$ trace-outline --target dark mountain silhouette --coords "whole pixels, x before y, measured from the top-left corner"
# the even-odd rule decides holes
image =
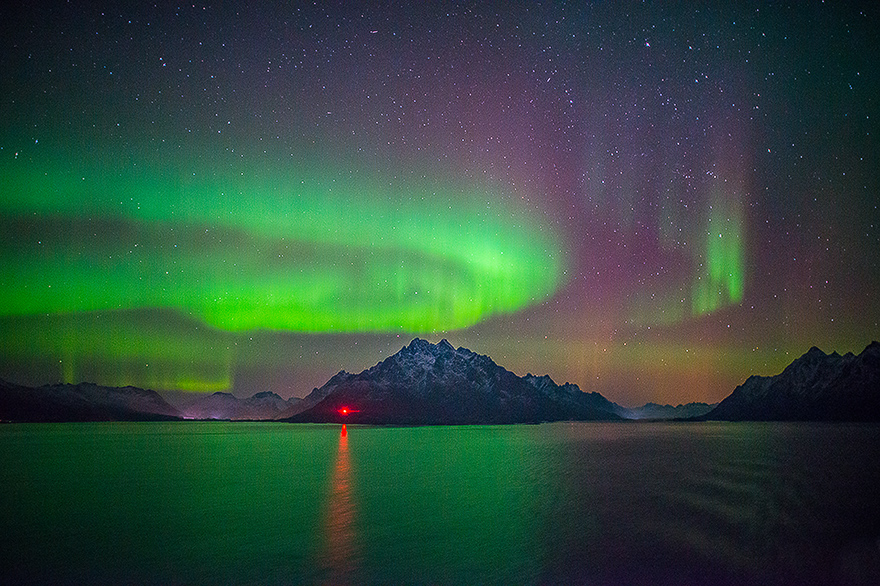
[[[789,365],[782,373],[772,377],[752,376],[737,388],[714,409],[698,419],[702,420],[809,421],[880,421],[880,345],[875,340],[857,356],[850,353],[841,356],[835,352],[829,355],[815,347]]]
[[[217,392],[210,395],[199,397],[181,406],[180,411],[185,418],[200,419],[239,420],[272,420],[286,414],[293,407],[303,400],[297,398],[293,398],[287,401],[272,392],[261,392],[245,399],[240,399],[229,393]]]
[[[418,338],[392,356],[356,375],[342,371],[304,399],[303,404],[312,405],[300,413],[283,420],[294,422],[340,422],[386,424],[474,424],[527,423],[564,420],[620,420],[615,410],[618,406],[597,393],[584,393],[574,384],[557,385],[547,376],[540,377],[529,374],[522,378],[499,366],[488,357],[463,348],[454,349],[445,339],[436,345]]]
[[[180,413],[156,392],[132,387],[105,387],[89,383],[45,385],[35,388],[22,386],[0,380],[0,420],[20,422],[126,421],[180,420]]]
[[[178,411],[156,392],[132,387],[105,387],[89,383],[45,385],[34,389],[0,380],[0,421],[38,422],[175,420],[180,418],[270,420],[298,422],[339,422],[389,424],[458,424],[527,423],[564,420],[660,419],[790,421],[880,421],[880,343],[874,341],[859,355],[826,354],[814,346],[775,377],[752,376],[717,406],[695,403],[675,406],[651,404],[629,410],[596,393],[584,393],[574,384],[557,385],[549,376],[516,376],[487,357],[462,348],[454,349],[445,339],[436,345],[417,338],[394,355],[357,375],[341,371],[305,398],[285,400],[271,392],[258,393],[245,400],[226,393],[218,393],[192,401]]]

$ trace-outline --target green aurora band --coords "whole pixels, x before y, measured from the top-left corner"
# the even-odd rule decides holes
[[[725,196],[716,190],[711,197],[710,213],[706,223],[705,238],[705,254],[701,262],[702,270],[695,281],[692,302],[692,313],[696,316],[713,312],[723,307],[741,302],[744,294],[745,284],[745,252],[744,223],[740,200],[736,194]]]
[[[314,163],[258,168],[221,162],[166,165],[123,157],[118,163],[95,155],[85,160],[67,156],[6,158],[0,169],[0,357],[42,372],[53,368],[61,380],[203,392],[231,389],[237,369],[243,365],[286,368],[294,348],[281,337],[287,333],[432,333],[465,328],[500,314],[512,313],[545,300],[561,285],[566,255],[558,238],[542,219],[511,200],[511,193],[502,187],[455,180],[438,171],[384,173],[373,166]]]
[[[428,179],[429,175],[386,176],[353,168],[329,170],[316,164],[281,170],[235,171],[207,176],[179,171],[162,172],[136,165],[125,166],[24,163],[18,160],[0,169],[0,218],[4,225],[0,271],[2,315],[17,316],[168,307],[223,331],[240,332],[261,329],[308,332],[444,331],[468,327],[495,314],[511,313],[544,300],[557,289],[563,273],[563,252],[555,236],[532,216],[506,202],[499,188]]]
[[[720,180],[720,184],[709,188],[706,206],[693,221],[685,218],[672,202],[664,202],[658,226],[662,248],[679,254],[679,261],[688,265],[688,280],[680,279],[649,281],[646,287],[630,292],[626,313],[630,324],[637,327],[652,326],[672,326],[688,319],[709,315],[742,302],[745,293],[748,269],[746,255],[746,228],[742,190],[729,187],[726,182]],[[685,232],[687,236],[682,243],[677,241],[678,226],[687,227],[690,222],[695,226]]]

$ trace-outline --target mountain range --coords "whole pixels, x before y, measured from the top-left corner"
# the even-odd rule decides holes
[[[284,399],[272,392],[260,392],[245,400],[223,392],[196,398],[174,407],[156,392],[132,387],[105,387],[89,383],[47,385],[31,388],[0,380],[0,421],[126,421],[196,419],[251,420],[275,420],[293,422],[340,422],[383,424],[471,424],[526,423],[565,420],[669,419],[744,421],[880,421],[880,344],[873,342],[859,355],[826,354],[814,346],[775,377],[752,376],[717,405],[698,403],[674,406],[649,403],[639,408],[625,408],[596,393],[585,393],[572,383],[557,385],[549,376],[517,375],[496,364],[492,359],[461,347],[455,348],[445,340],[435,344],[417,338],[395,354],[357,375],[342,371],[304,398]]]
[[[154,391],[131,387],[106,387],[88,383],[46,385],[36,388],[22,386],[0,380],[0,421],[53,422],[92,421],[163,421],[180,419],[180,412]]]
[[[858,355],[848,353],[842,356],[835,352],[827,354],[815,346],[794,361],[778,375],[768,377],[751,376],[707,414],[695,418],[699,420],[754,421],[880,421],[880,343],[874,341]]]
[[[244,420],[273,420],[290,413],[303,400],[295,397],[287,400],[272,392],[259,392],[246,399],[240,399],[230,393],[222,392],[217,392],[212,394],[198,397],[181,405],[180,412],[185,419]]]
[[[549,376],[528,375],[520,377],[498,365],[490,358],[462,347],[456,349],[445,339],[436,344],[416,338],[396,354],[357,374],[341,371],[321,387],[313,390],[300,404],[301,412],[281,420],[293,422],[331,422],[421,424],[528,423],[564,420],[619,420],[633,417],[633,413],[597,393],[584,393],[574,384],[557,385]]]
[[[656,403],[650,402],[640,407],[630,408],[625,408],[621,407],[619,414],[629,419],[650,420],[659,420],[682,419],[701,416],[709,412],[716,407],[719,403],[708,404],[704,402],[695,402],[673,406],[666,404],[662,405]]]

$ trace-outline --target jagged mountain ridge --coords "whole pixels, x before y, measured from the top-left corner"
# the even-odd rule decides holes
[[[359,374],[340,372],[304,399],[303,404],[314,406],[283,420],[295,422],[327,422],[429,424],[517,423],[565,420],[619,420],[618,406],[597,393],[584,393],[574,384],[557,385],[547,376],[528,375],[520,377],[498,365],[487,356],[481,355],[462,347],[455,349],[446,339],[436,344],[416,338],[397,353]],[[339,410],[346,407],[352,411],[347,416],[341,415]]]
[[[815,346],[794,361],[779,374],[771,377],[752,376],[739,386],[714,409],[698,419],[704,420],[809,421],[880,421],[880,343],[873,341],[858,356],[848,353],[842,356],[835,352],[827,354]]]
[[[45,385],[40,387],[27,387],[0,380],[0,420],[22,422],[131,421],[179,420],[180,412],[154,391],[131,387],[106,387],[90,383]]]
[[[285,400],[271,392],[258,393],[244,400],[227,393],[216,393],[189,403],[179,411],[155,392],[131,387],[105,387],[91,383],[46,385],[34,389],[0,380],[0,421],[101,421],[168,420],[187,418],[304,421],[344,421],[366,423],[508,423],[564,420],[629,419],[760,420],[880,421],[880,344],[873,342],[859,355],[826,354],[814,346],[775,377],[752,376],[706,415],[711,405],[692,403],[675,407],[650,403],[642,407],[627,409],[596,393],[584,393],[574,384],[556,385],[549,376],[516,376],[487,357],[463,348],[454,349],[445,339],[436,345],[417,338],[399,352],[357,375],[341,371],[305,398]],[[341,417],[337,410],[345,405],[354,411],[347,417]]]
[[[275,393],[265,390],[245,399],[240,399],[230,393],[222,392],[217,392],[210,395],[199,397],[187,403],[180,408],[182,414],[185,418],[198,419],[239,420],[273,420],[283,415],[302,401],[298,398],[284,399]]]

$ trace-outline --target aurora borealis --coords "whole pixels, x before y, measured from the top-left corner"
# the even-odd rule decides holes
[[[23,286],[11,288],[5,310],[10,314],[66,313],[163,307],[187,313],[215,328],[233,332],[262,329],[308,332],[427,331],[468,327],[491,314],[515,311],[553,293],[559,280],[561,252],[525,216],[494,202],[502,197],[489,188],[473,189],[479,198],[453,183],[358,177],[355,171],[292,169],[270,172],[248,182],[234,176],[213,177],[211,181],[137,173],[135,177],[119,177],[125,170],[89,169],[70,177],[66,167],[20,177],[9,171],[10,212],[15,216],[34,215],[35,221],[23,220],[14,232],[47,235],[27,248],[18,245],[9,257],[8,283],[20,278]],[[64,228],[71,215],[83,234],[68,235]],[[84,176],[97,177],[95,186],[87,184]]]
[[[358,372],[399,349],[415,335],[465,346],[518,373],[546,373],[626,405],[720,400],[751,374],[774,374],[811,346],[837,352],[858,351],[880,335],[880,180],[878,149],[878,9],[870,3],[753,3],[743,6],[643,3],[285,3],[88,7],[37,3],[2,10],[0,132],[0,378],[31,384],[86,381],[167,390],[304,395],[341,369]]]

